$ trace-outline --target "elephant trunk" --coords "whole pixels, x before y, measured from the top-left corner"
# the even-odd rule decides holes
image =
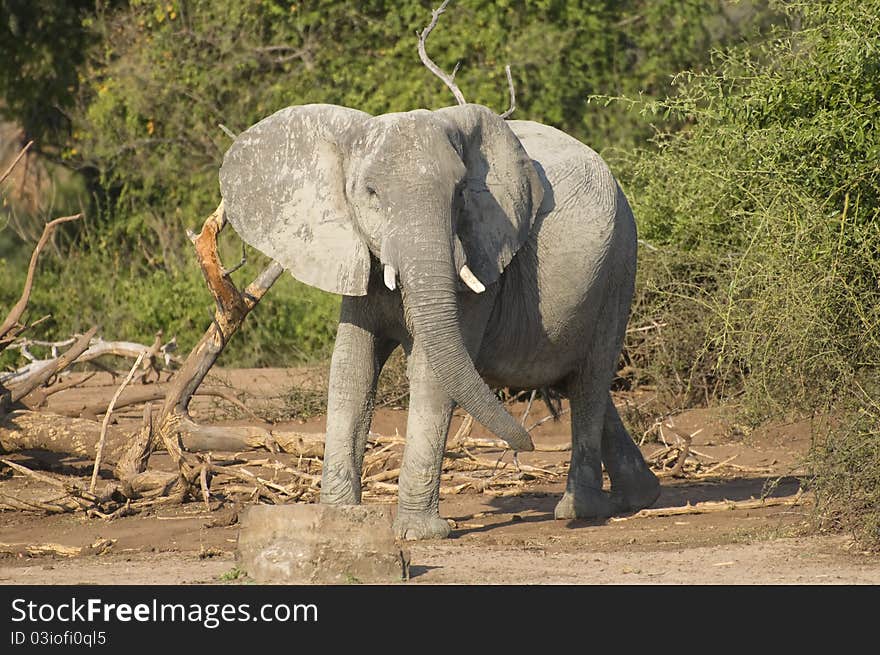
[[[510,415],[479,375],[463,341],[459,320],[457,277],[453,260],[450,236],[440,234],[437,240],[429,240],[410,248],[401,270],[401,279],[404,295],[404,304],[414,337],[422,343],[431,367],[440,384],[454,401],[488,429],[508,443],[515,450],[530,451],[534,447],[528,432]],[[444,241],[449,245],[437,247]]]

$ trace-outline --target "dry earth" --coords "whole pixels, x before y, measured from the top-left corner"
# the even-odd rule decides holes
[[[807,529],[812,508],[807,494],[799,504],[667,516],[617,517],[607,521],[554,521],[553,508],[564,487],[564,476],[551,476],[526,483],[512,495],[497,496],[471,491],[444,497],[440,512],[455,523],[451,540],[410,544],[412,584],[828,584],[880,584],[880,558],[859,551],[845,535],[811,535]],[[202,503],[189,504],[107,522],[78,515],[44,516],[18,512],[0,512],[0,584],[198,584],[246,582],[234,565],[237,525],[227,525],[234,512],[230,506],[208,512]],[[662,477],[663,491],[654,508],[674,508],[697,503],[791,496],[798,491],[801,460],[811,443],[809,423],[771,424],[745,434],[725,408],[689,410],[673,418],[679,433],[695,434],[691,448],[700,453],[701,468],[685,467],[685,478]],[[266,419],[284,418],[298,430],[321,432],[324,419],[291,420],[291,408],[285,405],[293,387],[321,383],[316,373],[279,369],[223,370],[213,373],[214,381],[247,393],[247,404]],[[55,409],[110,395],[114,387],[109,377],[95,376],[88,387],[60,393],[51,400]],[[70,556],[26,554],[33,545],[50,544],[80,548],[100,539],[116,540],[104,553]],[[406,410],[387,406],[378,412],[372,429],[381,434],[403,433]],[[566,417],[560,422],[547,421],[533,432],[537,444],[564,444],[569,439]],[[220,399],[198,399],[193,407],[196,417],[204,421],[230,418],[230,408]],[[9,495],[39,493],[39,482],[6,471],[0,491]],[[558,471],[568,453],[537,452],[522,454],[519,462]],[[58,459],[55,470],[86,469],[89,462]],[[647,456],[665,446],[654,435],[641,446]],[[642,403],[644,396],[619,396],[619,402]],[[368,502],[394,502],[391,496],[378,495]],[[23,464],[39,454],[16,454]],[[167,467],[171,463],[160,453],[154,461]],[[137,420],[139,408],[119,420]],[[483,456],[502,457],[502,451],[484,451]],[[534,407],[532,417],[541,418],[544,407]],[[671,443],[675,434],[666,430],[662,437]],[[490,436],[476,428],[473,436]]]

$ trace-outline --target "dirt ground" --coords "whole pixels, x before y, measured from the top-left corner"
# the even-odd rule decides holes
[[[880,584],[880,558],[859,551],[845,535],[811,535],[807,529],[812,508],[808,493],[796,504],[661,516],[615,517],[606,521],[555,521],[552,510],[563,490],[566,452],[538,452],[521,454],[519,462],[551,472],[502,494],[482,493],[470,489],[443,497],[440,513],[453,523],[452,539],[407,544],[411,559],[411,584]],[[107,522],[74,514],[47,516],[11,511],[0,512],[0,584],[239,584],[246,581],[234,564],[238,525],[227,525],[235,514],[231,505],[210,510],[195,502]],[[677,431],[652,432],[640,447],[648,457],[681,440],[676,434],[693,434],[690,459],[679,477],[663,474],[661,495],[653,508],[679,508],[705,502],[791,497],[798,491],[801,462],[810,445],[809,423],[773,423],[750,432],[737,425],[730,410],[715,408],[686,411],[671,418]],[[282,419],[300,431],[324,431],[323,416],[296,420],[289,406],[294,388],[320,385],[320,375],[313,371],[274,369],[216,371],[212,381],[245,393],[247,406],[268,420]],[[50,409],[69,408],[95,398],[109,396],[115,388],[109,376],[96,376],[87,387],[52,396]],[[404,434],[406,411],[389,405],[378,410],[372,431],[384,435]],[[567,417],[558,422],[547,421],[532,431],[537,445],[565,444],[570,438]],[[222,399],[197,399],[192,412],[201,421],[229,420],[231,409]],[[39,494],[39,482],[7,471],[0,481],[0,492],[10,495]],[[102,539],[113,541],[98,554],[33,554],[33,545],[52,544],[80,549]],[[89,462],[71,460],[55,461],[55,470],[85,475]],[[620,406],[636,407],[650,401],[650,394],[617,396]],[[365,502],[395,502],[392,494],[372,494]],[[142,410],[137,408],[118,417],[134,425]],[[509,463],[510,455],[499,450],[480,453]],[[542,404],[533,406],[531,416],[536,420],[548,414]],[[40,454],[17,453],[18,462],[34,462]],[[150,464],[171,467],[167,457],[158,453]],[[515,416],[524,409],[520,402],[510,408]],[[490,437],[477,426],[473,437]],[[245,455],[265,458],[266,452]]]

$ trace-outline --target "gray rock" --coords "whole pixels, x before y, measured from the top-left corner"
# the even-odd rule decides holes
[[[392,528],[392,508],[388,505],[348,505],[292,504],[288,505],[256,505],[245,508],[241,514],[237,553],[237,565],[258,583],[293,584],[317,584],[390,583],[408,579],[409,555],[396,544]]]

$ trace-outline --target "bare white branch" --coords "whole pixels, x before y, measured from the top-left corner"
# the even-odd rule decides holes
[[[89,492],[94,494],[100,469],[107,431],[114,408],[121,394],[132,379],[144,358],[146,352],[142,352],[137,358],[126,377],[113,396],[109,404],[102,423],[100,435],[97,446],[96,455],[89,487]]]
[[[508,83],[508,85],[510,100],[509,108],[499,116],[503,119],[507,119],[516,109],[516,101],[515,90],[511,72],[511,68],[509,64],[505,66],[505,71]]]
[[[420,58],[423,64],[449,88],[459,105],[468,104],[461,91],[454,81],[454,76],[460,66],[457,64],[452,76],[446,75],[428,56],[425,47],[425,43],[427,38],[436,25],[440,16],[444,13],[449,1],[445,0],[438,9],[432,11],[432,18],[428,26],[419,34],[418,45],[418,50]]]
[[[135,358],[143,353],[146,358],[153,347],[139,343],[120,341],[106,341],[98,337],[90,340],[88,347],[83,353],[76,358],[75,363],[84,363],[106,355],[113,355],[121,357]],[[5,372],[0,372],[0,383],[6,386],[26,384],[31,379],[41,374],[49,367],[53,366],[58,358],[54,356],[50,359],[38,359],[28,352],[33,359],[27,364],[13,371]],[[32,345],[52,347],[53,352],[59,347],[66,347],[73,344],[74,339],[56,342],[35,341],[23,339],[11,345],[8,349],[20,349],[24,352]],[[157,350],[162,353],[167,365],[174,358],[171,354],[176,348],[176,340],[172,340]]]

